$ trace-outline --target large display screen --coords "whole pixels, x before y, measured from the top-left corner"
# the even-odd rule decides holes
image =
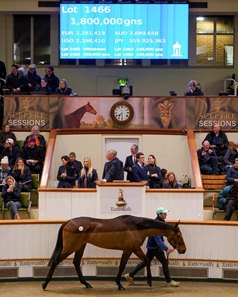
[[[60,58],[63,59],[188,59],[188,4],[60,4]]]

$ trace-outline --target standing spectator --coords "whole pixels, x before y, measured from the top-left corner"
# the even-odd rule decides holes
[[[76,174],[74,168],[72,168],[69,164],[69,157],[66,155],[65,155],[61,157],[62,165],[59,167],[57,175],[57,179],[59,182],[57,188],[73,188],[74,184],[75,186]]]
[[[174,172],[170,171],[172,172],[168,172],[167,177],[168,178],[164,181],[163,186],[163,188],[168,188],[170,189],[175,188],[179,188],[179,185],[178,185],[176,177]]]
[[[59,85],[59,86],[56,90],[56,94],[60,95],[64,95],[67,96],[72,95],[72,89],[68,87],[68,83],[66,79],[61,79]]]
[[[236,158],[235,161],[234,165],[228,169],[227,173],[226,174],[225,178],[227,182],[227,185],[232,185],[236,183],[238,183],[238,158]]]
[[[123,180],[123,173],[124,175],[123,168],[123,162],[116,157],[117,155],[117,151],[112,149],[111,149],[107,151],[106,157],[107,161],[104,166],[102,183],[103,182],[111,182],[114,180]]]
[[[6,85],[10,92],[12,94],[22,92],[20,91],[24,90],[25,84],[25,79],[23,75],[18,70],[18,65],[14,64],[12,64],[11,69],[11,73],[7,75],[6,81]]]
[[[149,188],[161,188],[163,187],[162,176],[161,171],[159,166],[157,166],[156,161],[156,160],[155,156],[151,154],[151,155],[148,156],[148,163],[146,167],[147,169],[148,184]]]
[[[6,78],[6,73],[7,75],[6,70],[5,63],[4,62],[0,60],[0,78],[5,80]]]
[[[57,88],[59,87],[59,79],[54,73],[54,67],[50,65],[46,69],[45,77],[44,77],[47,82],[53,93],[55,93]]]
[[[31,173],[36,173],[40,175],[41,175],[44,161],[45,153],[44,149],[40,146],[36,146],[36,140],[34,137],[30,137],[28,140],[28,142],[27,146],[24,147],[22,153],[22,157],[26,165],[28,166]]]
[[[168,263],[168,255],[169,255],[174,252],[174,249],[169,247],[165,244],[164,239],[162,235],[158,235],[160,236],[152,236],[148,237],[147,246],[147,251],[146,256],[150,263],[153,259],[155,257],[161,263],[167,286],[176,287],[177,287],[181,284],[180,283],[173,280],[172,279],[170,275]],[[127,274],[125,276],[126,280],[130,283],[133,283],[133,279],[136,273],[143,268],[147,266],[145,261],[141,261],[138,265]],[[157,216],[155,219],[156,221],[165,222],[169,210],[164,209],[163,207],[159,207],[156,211]]]
[[[1,159],[0,174],[0,190],[1,192],[4,184],[5,186],[6,181],[6,177],[10,175],[11,175],[11,168],[9,166],[8,161],[8,157],[6,156]]]
[[[144,181],[148,181],[147,170],[146,165],[145,167],[144,160],[145,158],[143,153],[142,152],[138,152],[136,155],[136,163],[133,167],[133,171],[134,181],[137,182]]]
[[[21,189],[21,192],[30,192],[30,191],[32,188],[32,178],[30,169],[27,166],[26,167],[22,158],[18,158],[12,170],[12,172],[11,174],[14,178],[16,182],[18,182],[19,185]]]
[[[75,171],[76,175],[76,179],[77,181],[80,174],[80,172],[83,167],[81,161],[76,160],[76,156],[75,152],[71,152],[69,155],[69,166],[71,166]]]
[[[212,149],[209,141],[208,140],[204,140],[203,143],[203,147],[197,151],[198,158],[201,172],[202,174],[209,175],[213,174],[217,175],[219,174],[218,159],[218,158],[214,149]]]
[[[14,142],[15,145],[17,145],[17,140],[15,135],[14,132],[11,131],[11,128],[9,124],[5,124],[3,128],[3,130],[1,134],[0,135],[0,154],[2,150],[5,146],[5,143],[8,138],[11,138]]]
[[[27,139],[25,139],[23,144],[23,148],[28,145],[29,140],[30,138],[34,138],[35,140],[35,144],[38,148],[38,146],[42,147],[45,152],[46,148],[46,141],[43,135],[40,134],[40,128],[36,125],[32,127],[31,131],[32,133],[25,138]]]
[[[9,165],[12,169],[15,163],[17,158],[20,157],[20,151],[18,147],[14,145],[14,143],[13,139],[9,138],[8,138],[5,143],[5,146],[3,150],[2,151],[2,157],[7,156],[9,161]]]
[[[138,146],[137,144],[133,144],[130,149],[131,153],[131,155],[126,157],[124,168],[124,172],[125,170],[127,173],[127,180],[131,181],[129,182],[134,182],[133,168],[132,170],[132,168],[136,162],[136,155],[138,151]]]
[[[92,166],[91,158],[87,157],[86,156],[83,160],[83,167],[80,173],[78,182],[79,188],[96,188],[96,183],[95,183],[98,178],[98,175],[96,169],[95,170]]]
[[[3,186],[2,195],[6,208],[10,209],[10,215],[11,219],[20,219],[20,217],[18,213],[18,209],[21,208],[21,199],[20,201],[21,194],[21,190],[18,184],[12,176],[8,176],[6,179],[6,184]]]
[[[36,89],[37,85],[40,85],[41,83],[41,77],[37,74],[36,69],[36,65],[34,64],[30,64],[28,68],[28,71],[25,77],[26,85],[28,89],[30,92],[34,92]]]
[[[224,220],[229,221],[230,221],[231,218],[234,210],[238,210],[238,184],[237,182],[232,185],[225,186],[219,193],[218,196],[218,208],[226,211],[225,215]]]
[[[45,78],[41,78],[40,84],[36,86],[35,92],[39,93],[50,94],[52,93],[52,90]]]
[[[221,130],[221,126],[217,123],[213,125],[213,131],[209,132],[205,138],[204,140],[208,140],[210,144],[212,149],[214,149],[218,157],[223,156],[224,156],[228,148],[229,144],[228,138],[227,137],[225,133]]]

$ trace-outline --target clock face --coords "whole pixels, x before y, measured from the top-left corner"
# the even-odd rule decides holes
[[[134,113],[133,108],[129,103],[122,101],[121,103],[121,101],[114,104],[111,109],[111,116],[113,120],[116,124],[126,124],[130,122],[133,117]]]
[[[114,113],[114,115],[117,120],[119,121],[123,121],[127,120],[130,116],[130,111],[128,107],[129,106],[123,105],[119,105],[115,108]]]

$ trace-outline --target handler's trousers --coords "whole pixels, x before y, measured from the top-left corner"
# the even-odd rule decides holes
[[[165,254],[165,252],[162,250],[158,248],[156,249],[148,249],[146,255],[146,256],[150,263],[152,261],[155,256],[157,259],[162,265],[163,272],[166,280],[166,282],[170,282],[172,280],[170,276],[167,257],[166,259]],[[129,272],[129,275],[132,277],[140,270],[145,267],[146,267],[146,265],[145,261],[141,261],[136,267]]]

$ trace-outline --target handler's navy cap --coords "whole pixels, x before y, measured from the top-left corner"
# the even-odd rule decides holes
[[[162,208],[164,207],[159,207],[158,209],[157,207],[156,213],[159,214],[164,214],[169,212],[169,210]]]

